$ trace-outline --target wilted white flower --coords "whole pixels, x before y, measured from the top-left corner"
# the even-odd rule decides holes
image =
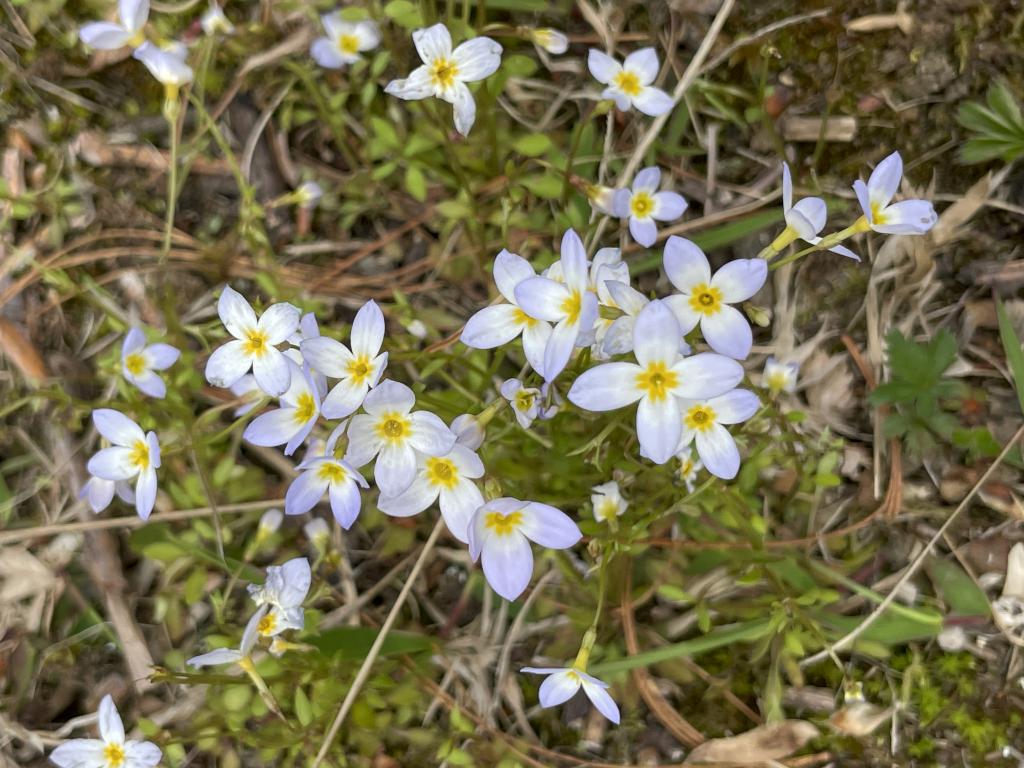
[[[342,19],[340,12],[336,11],[320,17],[327,36],[316,39],[312,44],[310,51],[313,58],[323,67],[336,69],[360,61],[361,53],[376,48],[380,41],[380,33],[376,24],[370,21],[347,22]]]
[[[591,500],[594,518],[598,522],[606,522],[614,519],[622,515],[628,507],[628,503],[622,498],[617,481],[612,480],[592,488]]]
[[[423,63],[405,79],[392,80],[386,87],[385,92],[406,100],[418,100],[434,96],[453,104],[455,128],[464,136],[468,134],[475,120],[476,105],[467,83],[481,80],[493,74],[500,66],[502,46],[490,38],[476,37],[461,44],[453,50],[451,35],[443,24],[413,31],[413,41]]]
[[[625,111],[634,106],[641,112],[650,116],[657,116],[667,112],[675,105],[672,97],[664,91],[651,85],[658,73],[659,65],[657,54],[653,48],[648,47],[629,54],[621,65],[613,58],[595,49],[589,49],[588,66],[591,73],[599,82],[607,86],[601,94],[602,98],[614,100],[618,110]]]
[[[309,561],[302,556],[288,561],[281,566],[271,566],[267,568],[267,578],[263,585],[249,584],[247,590],[259,608],[268,608],[267,613],[257,622],[257,631],[260,636],[269,637],[275,636],[288,629],[301,630],[304,626],[304,612],[302,606],[311,585],[311,571]]]
[[[162,758],[161,750],[152,742],[127,740],[123,723],[109,693],[101,701],[98,713],[99,739],[75,739],[66,741],[57,747],[49,756],[50,761],[61,768],[150,768],[159,764]]]

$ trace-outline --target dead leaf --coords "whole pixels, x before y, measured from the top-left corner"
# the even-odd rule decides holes
[[[845,143],[851,142],[856,136],[858,125],[857,118],[850,116],[844,116],[824,118],[789,116],[781,123],[781,131],[785,140],[796,142],[815,142],[819,141]]]
[[[865,701],[857,701],[842,707],[830,717],[828,722],[833,729],[844,734],[859,737],[869,735],[892,717],[893,707],[882,708]]]
[[[46,366],[35,347],[25,334],[13,323],[0,317],[0,351],[18,368],[30,385],[37,385],[47,378]]]
[[[748,763],[757,763],[785,758],[800,749],[819,734],[818,727],[805,720],[792,719],[760,726],[736,736],[709,740],[692,750],[683,764]]]

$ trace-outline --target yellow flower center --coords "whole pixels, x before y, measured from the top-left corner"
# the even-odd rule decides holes
[[[698,313],[708,316],[713,315],[720,311],[722,306],[722,293],[720,289],[703,283],[694,287],[692,291],[689,303],[691,308]]]
[[[458,72],[458,68],[454,61],[441,57],[433,61],[430,71],[431,82],[434,86],[445,90],[453,86]]]
[[[623,70],[618,73],[613,79],[614,85],[621,91],[628,96],[635,97],[639,95],[642,89],[638,76],[634,73],[629,71]]]
[[[143,44],[146,40],[145,34],[144,30],[139,30],[127,41],[126,45],[136,49]]]
[[[506,536],[511,534],[521,523],[523,519],[523,514],[519,510],[506,515],[496,512],[488,512],[485,518],[485,527],[491,529],[499,536]]]
[[[349,377],[353,379],[355,384],[361,384],[368,379],[371,372],[371,364],[368,356],[363,354],[348,363],[347,372]]]
[[[636,377],[636,386],[643,391],[650,400],[657,402],[665,400],[669,391],[674,389],[678,384],[678,377],[676,373],[668,369],[663,361],[653,361]]]
[[[528,315],[521,309],[517,307],[514,311],[513,316],[515,322],[528,327],[534,326],[538,321]]]
[[[248,355],[255,357],[260,357],[265,354],[269,347],[267,334],[259,329],[252,329],[246,333],[246,337],[243,343],[244,352]]]
[[[582,300],[582,296],[578,290],[571,290],[569,296],[563,302],[560,308],[566,315],[566,319],[569,324],[574,324],[578,321],[581,310]]]
[[[692,458],[687,458],[689,459],[681,460],[680,468],[680,474],[684,479],[689,477],[693,471],[694,465]]]
[[[654,207],[654,200],[652,196],[646,192],[641,191],[634,194],[631,199],[630,204],[630,210],[633,217],[642,219],[649,217]]]
[[[332,483],[342,482],[346,479],[347,473],[344,467],[337,463],[331,462],[325,462],[318,468],[318,473],[321,479],[326,480]]]
[[[136,351],[127,355],[124,360],[124,368],[131,374],[137,376],[143,373],[147,364],[144,356]]]
[[[121,768],[125,762],[126,754],[123,745],[114,743],[107,743],[103,750],[103,757],[106,762],[107,768]]]
[[[882,214],[883,206],[876,202],[871,202],[870,206],[871,212],[871,225],[880,225],[886,223],[886,216]]]
[[[533,405],[535,397],[535,394],[521,389],[515,396],[515,406],[516,410],[524,412],[529,411]]]
[[[296,423],[300,424],[304,424],[311,420],[316,414],[316,403],[312,394],[308,392],[303,392],[298,396],[295,407],[293,417]]]
[[[774,370],[768,376],[768,381],[767,382],[770,390],[775,393],[781,392],[783,389],[787,388],[789,379],[787,373],[782,370]]]
[[[276,626],[276,619],[274,615],[270,613],[268,613],[260,619],[256,628],[261,636],[269,636],[274,630]]]
[[[340,36],[337,44],[340,51],[346,55],[353,55],[359,52],[359,39],[356,35],[350,34],[344,34]]]
[[[606,498],[601,501],[598,511],[600,518],[607,521],[616,517],[618,512],[618,505],[613,500],[606,497]]]
[[[145,441],[139,440],[132,445],[129,461],[141,471],[147,469],[150,461],[149,448]]]
[[[459,479],[456,467],[451,460],[444,458],[429,458],[426,462],[426,473],[428,481],[433,485],[438,486],[443,486],[449,489],[453,489],[456,485]]]
[[[384,441],[393,445],[400,443],[407,437],[411,426],[411,420],[396,412],[388,412],[377,422],[376,429],[378,436]]]
[[[690,429],[695,431],[704,432],[710,429],[715,423],[716,414],[712,408],[706,405],[697,405],[690,408],[684,416],[685,425]]]

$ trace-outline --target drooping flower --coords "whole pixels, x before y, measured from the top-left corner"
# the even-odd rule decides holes
[[[787,163],[783,162],[782,168],[783,200],[784,215],[786,226],[782,232],[772,243],[770,247],[773,252],[777,253],[798,238],[812,245],[818,244],[822,238],[817,234],[824,228],[827,217],[827,205],[821,197],[806,197],[793,204],[793,188],[790,170]],[[841,244],[827,249],[833,252],[859,261],[859,256]]]
[[[651,85],[658,73],[659,65],[657,54],[653,48],[648,47],[629,54],[621,65],[612,57],[595,49],[590,49],[588,56],[588,68],[596,80],[607,86],[600,95],[605,99],[612,99],[619,110],[626,111],[632,106],[648,116],[658,116],[671,110],[674,105],[674,99],[664,91]]]
[[[292,455],[310,433],[318,420],[321,409],[320,397],[308,366],[299,367],[293,360],[285,359],[291,368],[289,389],[280,397],[280,407],[260,415],[247,426],[242,438],[255,445],[269,447],[285,444],[284,455]]]
[[[467,346],[478,349],[492,349],[508,343],[521,334],[524,353],[532,368],[543,375],[545,350],[551,335],[551,326],[546,322],[533,318],[520,307],[515,293],[516,287],[525,280],[536,277],[533,267],[521,257],[504,249],[496,257],[493,269],[493,276],[499,292],[508,302],[485,307],[474,314],[466,324],[459,338]]]
[[[614,410],[639,401],[636,423],[638,437],[643,455],[659,464],[665,463],[675,453],[682,430],[679,398],[714,397],[732,388],[742,379],[743,369],[736,361],[713,353],[703,353],[681,359],[679,352],[680,331],[677,321],[664,301],[655,300],[646,305],[636,319],[634,330],[634,355],[639,363],[615,362],[602,364],[581,374],[570,388],[568,399],[577,406],[592,411]]]
[[[592,508],[594,517],[597,522],[606,522],[614,519],[622,515],[628,507],[628,503],[623,499],[617,482],[613,480],[593,487],[591,497]]]
[[[381,352],[385,331],[385,322],[383,314],[376,302],[370,300],[360,308],[353,321],[351,336],[351,350],[343,344],[328,337],[307,338],[301,343],[300,350],[305,361],[315,370],[339,381],[326,396],[322,404],[322,411],[327,418],[344,418],[359,409],[370,390],[377,385],[387,365],[388,352]]]
[[[561,257],[558,263],[563,283],[548,277],[530,277],[519,282],[515,287],[516,302],[530,317],[555,323],[545,349],[543,369],[537,371],[549,382],[554,380],[564,369],[580,337],[590,331],[598,315],[597,297],[590,287],[587,258],[583,243],[575,231],[571,229],[565,232],[561,244]]]
[[[872,230],[879,233],[902,235],[921,235],[929,231],[937,221],[937,216],[930,201],[913,199],[890,203],[898,190],[903,173],[903,163],[899,152],[893,152],[879,163],[872,172],[866,185],[859,179],[854,182],[853,187],[863,211],[863,216],[856,223],[860,231]]]
[[[441,513],[450,532],[461,542],[468,543],[468,527],[474,513],[485,503],[481,492],[474,481],[483,476],[485,467],[475,452],[467,447],[456,443],[449,453],[440,457],[418,457],[418,471],[411,485],[402,493],[396,496],[381,496],[378,501],[378,509],[391,516],[406,517],[418,514],[438,500]]]
[[[155,398],[163,398],[166,394],[166,384],[154,371],[164,371],[176,362],[180,355],[180,351],[171,345],[160,343],[147,346],[144,332],[139,327],[132,327],[126,335],[122,344],[121,361],[122,373],[127,380],[145,394]]]
[[[102,449],[90,458],[87,468],[91,476],[116,483],[136,479],[134,494],[136,511],[143,520],[148,519],[155,503],[157,488],[156,469],[160,467],[160,446],[155,432],[144,433],[136,423],[120,412],[110,409],[97,409],[92,412],[93,421],[100,434],[112,443],[111,447]]]
[[[216,386],[230,387],[251,370],[260,389],[272,397],[279,397],[289,389],[292,372],[287,359],[277,346],[287,340],[297,329],[300,318],[300,310],[291,304],[283,303],[272,304],[258,319],[247,299],[229,286],[225,286],[218,303],[218,313],[227,330],[235,338],[214,351],[207,362],[205,373],[207,380]]]
[[[530,30],[529,34],[531,39],[536,45],[550,53],[556,55],[564,54],[568,49],[569,42],[567,36],[562,32],[558,30],[550,28],[537,28]]]
[[[687,446],[676,455],[680,462],[679,471],[679,476],[686,486],[688,493],[694,493],[696,480],[699,472],[703,467],[703,463],[698,459],[694,459],[691,446]]]
[[[504,381],[500,388],[501,395],[510,403],[517,421],[522,428],[528,429],[539,414],[539,402],[541,395],[540,389],[524,387],[519,379],[514,378]]]
[[[782,392],[790,393],[795,392],[799,370],[799,364],[795,362],[779,362],[773,357],[767,357],[761,379],[762,386],[768,388],[772,395],[777,395]]]
[[[348,430],[349,443],[345,459],[354,467],[362,467],[376,457],[374,468],[374,480],[384,496],[397,496],[409,488],[416,476],[417,452],[429,456],[443,456],[449,453],[455,444],[456,437],[435,414],[425,411],[412,411],[416,395],[405,385],[389,379],[379,383],[367,396],[362,405],[366,413],[352,417]]]
[[[333,450],[325,455],[305,459],[297,468],[300,473],[288,488],[285,498],[285,512],[290,515],[302,514],[312,509],[327,492],[334,517],[345,530],[349,529],[359,515],[361,508],[361,498],[359,488],[369,488],[368,484],[362,474],[349,462],[333,457]]]
[[[413,31],[413,42],[424,65],[417,68],[405,79],[392,80],[384,89],[388,93],[404,100],[419,100],[433,96],[453,104],[455,128],[464,136],[468,134],[475,120],[476,104],[467,83],[479,81],[493,74],[500,66],[502,45],[487,37],[478,37],[465,41],[453,50],[450,32],[442,23],[430,27]]]
[[[165,102],[172,101],[177,98],[178,89],[192,82],[194,75],[192,68],[186,63],[187,50],[181,43],[171,43],[165,47],[145,40],[134,52],[133,56],[143,63],[156,80],[165,86]]]
[[[225,14],[222,7],[217,3],[211,0],[210,6],[202,15],[200,21],[204,34],[211,36],[218,34],[231,34],[235,31],[235,27]]]
[[[79,32],[79,38],[85,44],[100,50],[111,50],[129,46],[136,48],[146,42],[143,30],[147,22],[149,13],[149,0],[119,0],[119,23],[105,22],[94,22],[83,25]]]
[[[464,446],[472,451],[476,451],[482,444],[485,438],[485,429],[478,417],[470,414],[462,414],[452,421],[450,428],[455,435],[457,444]]]
[[[61,768],[150,768],[159,764],[162,758],[162,752],[154,743],[146,741],[127,740],[123,723],[110,694],[101,699],[98,714],[98,725],[101,739],[74,739],[63,742],[49,756],[50,761]]]
[[[599,213],[610,216],[614,216],[614,203],[615,189],[611,187],[600,185],[587,185],[585,191],[592,208]]]
[[[583,535],[574,521],[558,509],[545,504],[504,497],[488,501],[477,510],[468,527],[470,554],[474,562],[481,560],[486,579],[497,594],[511,601],[516,599],[528,586],[533,570],[533,557],[530,541],[551,549],[566,549],[575,545]]]
[[[327,523],[323,518],[315,517],[306,523],[303,527],[304,534],[316,550],[321,554],[326,551],[330,540],[330,530]]]
[[[186,664],[193,667],[215,666],[227,664],[237,664],[244,669],[251,668],[251,655],[259,635],[259,626],[266,616],[270,609],[268,605],[261,605],[249,620],[245,628],[238,648],[220,648],[188,659]]]
[[[620,713],[618,707],[607,691],[609,685],[577,668],[546,668],[524,667],[520,672],[548,675],[542,684],[538,693],[540,705],[545,708],[557,706],[571,699],[581,688],[592,703],[607,719],[616,724],[620,723]]]
[[[734,439],[724,425],[738,424],[751,418],[760,407],[760,401],[754,393],[743,389],[734,389],[721,395],[709,398],[689,400],[681,403],[683,427],[677,453],[694,442],[704,467],[712,474],[723,479],[735,478],[740,465],[740,455]]]
[[[257,633],[264,637],[273,637],[288,629],[301,630],[304,626],[304,612],[302,606],[311,585],[311,569],[308,560],[301,556],[285,562],[282,566],[268,566],[266,579],[263,585],[249,584],[247,590],[259,608],[267,607],[267,613],[257,622]]]
[[[619,189],[615,191],[613,202],[614,215],[621,219],[628,219],[629,232],[637,242],[646,247],[653,245],[657,238],[657,228],[656,221],[672,221],[682,216],[688,206],[686,200],[677,193],[669,191],[658,191],[661,175],[660,169],[656,167],[647,167],[638,172],[630,189]]]
[[[722,266],[712,278],[709,262],[703,252],[695,243],[680,237],[673,236],[668,239],[664,252],[664,267],[669,280],[680,293],[665,299],[666,304],[672,309],[683,333],[688,333],[699,324],[702,335],[714,351],[741,360],[748,356],[752,343],[752,332],[749,324],[740,311],[731,305],[747,300],[760,290],[767,278],[768,268],[764,259],[736,259]]]
[[[337,69],[353,64],[361,59],[361,53],[376,48],[380,41],[380,33],[376,24],[371,21],[347,22],[342,19],[340,12],[336,11],[321,17],[322,24],[327,34],[315,40],[311,46],[310,53],[317,63],[326,68]]]

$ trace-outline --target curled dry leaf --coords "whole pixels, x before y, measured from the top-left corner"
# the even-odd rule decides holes
[[[782,759],[796,752],[819,734],[818,728],[807,720],[790,719],[757,727],[736,736],[709,740],[692,750],[683,764],[713,765],[717,763],[735,764],[754,763]]]

